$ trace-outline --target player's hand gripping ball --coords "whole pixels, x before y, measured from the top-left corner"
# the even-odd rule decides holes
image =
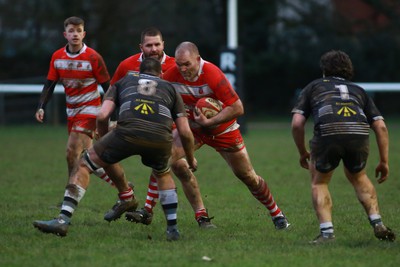
[[[197,101],[195,108],[196,113],[199,114],[200,112],[208,118],[214,117],[215,116],[223,109],[222,102],[218,100],[208,97],[203,97]]]

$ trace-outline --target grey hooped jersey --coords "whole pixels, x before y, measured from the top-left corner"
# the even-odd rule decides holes
[[[117,82],[109,89],[103,99],[114,101],[119,110],[117,130],[125,135],[159,142],[164,140],[169,141],[173,140],[171,135],[173,122],[176,118],[187,115],[181,97],[170,83],[155,76],[143,74],[129,74]]]
[[[370,97],[366,93],[364,89],[353,83],[344,79],[337,77],[325,77],[313,81],[306,86],[302,91],[292,112],[304,115],[306,118],[312,115],[314,122],[314,134],[317,136],[325,136],[341,134],[369,135],[370,124],[375,120],[383,119],[379,111]]]

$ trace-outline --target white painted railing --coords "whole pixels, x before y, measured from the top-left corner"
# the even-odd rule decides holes
[[[6,122],[6,110],[5,106],[7,99],[6,94],[40,94],[43,88],[43,84],[0,84],[0,126]],[[400,92],[400,83],[356,83],[372,94],[383,92]],[[57,84],[54,93],[58,95],[60,94],[64,94],[64,89],[61,84]],[[53,118],[56,118],[57,111],[58,109],[57,105],[57,101],[53,100],[54,104],[53,111],[49,115],[53,114]],[[97,86],[100,93],[103,93],[101,86]],[[31,110],[32,114],[33,114],[34,110]],[[57,123],[56,119],[54,123]]]
[[[43,84],[0,84],[0,93],[41,93],[43,88]],[[57,84],[55,88],[54,93],[64,93],[64,89],[62,85],[58,84]],[[101,86],[98,86],[100,92],[103,93],[103,90]]]
[[[0,84],[0,93],[41,93],[43,88],[43,84]],[[371,92],[396,92],[400,91],[400,83],[379,83],[370,82],[366,83],[356,83],[360,86],[363,87],[366,91]],[[64,93],[64,89],[62,85],[58,84],[57,83],[54,93]],[[101,86],[98,86],[100,92],[103,93]]]

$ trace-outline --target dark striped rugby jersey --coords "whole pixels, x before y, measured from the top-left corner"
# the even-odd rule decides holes
[[[111,86],[105,95],[103,100],[112,100],[119,108],[119,113],[117,125],[117,131],[127,136],[144,139],[156,142],[172,142],[172,127],[173,121],[179,117],[187,116],[184,105],[181,97],[170,83],[157,77],[149,75],[136,73],[127,75]]]
[[[365,90],[353,83],[344,79],[337,77],[325,77],[313,81],[306,86],[302,91],[292,112],[302,114],[307,118],[312,115],[314,122],[314,135],[319,136],[324,136],[344,134],[369,135],[370,124],[376,120],[383,119],[381,114],[370,97],[366,94]]]

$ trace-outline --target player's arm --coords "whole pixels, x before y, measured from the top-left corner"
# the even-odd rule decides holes
[[[109,127],[110,129],[115,128],[117,119],[118,117],[118,111],[116,108],[110,118]],[[104,94],[105,95],[110,87],[110,81],[107,81],[107,82],[100,84],[103,90]]]
[[[97,116],[96,125],[98,133],[100,137],[104,136],[108,131],[109,127],[109,119],[111,115],[115,109],[116,105],[115,104],[112,100],[106,99],[105,99]]]
[[[115,109],[116,105],[115,104],[112,100],[105,98],[105,99],[102,104],[101,108],[97,116],[96,125],[98,133],[101,138],[103,136],[108,132],[109,128],[109,120],[111,115]]]
[[[218,125],[222,123],[227,122],[233,119],[235,119],[244,114],[244,110],[243,105],[240,99],[238,99],[231,105],[224,107],[216,116],[209,118],[205,116],[200,112],[194,112],[194,117],[196,122],[202,126],[205,127],[211,127],[215,125]]]
[[[300,164],[303,168],[307,169],[309,168],[308,164],[309,158],[310,160],[310,155],[306,148],[305,143],[305,131],[306,117],[298,113],[293,113],[292,121],[291,125],[292,131],[292,135],[298,151],[300,155]]]
[[[110,81],[106,81],[106,82],[100,84],[103,90],[104,94],[106,93],[110,86]]]
[[[375,170],[375,174],[378,179],[378,183],[382,183],[383,182],[388,178],[389,172],[389,168],[388,164],[389,160],[389,137],[387,128],[385,122],[381,119],[379,119],[374,121],[371,125],[372,130],[375,132],[376,140],[379,152],[380,157],[380,161],[377,166]]]
[[[39,122],[43,123],[44,115],[45,111],[44,113],[45,108],[53,93],[57,82],[56,80],[46,80],[46,81],[43,87],[39,101],[39,102],[35,115],[36,120]]]
[[[182,116],[175,119],[175,123],[180,137],[180,139],[186,155],[186,159],[192,171],[195,171],[197,168],[197,162],[194,156],[194,138],[189,126],[188,120],[186,116]]]

